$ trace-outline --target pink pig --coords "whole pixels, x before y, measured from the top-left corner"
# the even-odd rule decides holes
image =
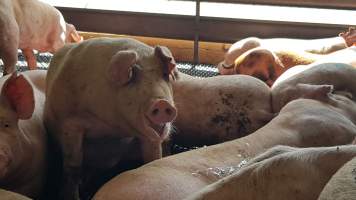
[[[40,198],[44,191],[46,178],[47,160],[47,136],[42,118],[45,98],[44,89],[46,75],[47,71],[43,70],[32,70],[24,72],[19,75],[15,72],[11,74],[0,78],[0,86],[1,90],[0,95],[0,162],[0,188],[8,190],[36,199]],[[0,193],[0,199],[4,199],[6,195]]]
[[[36,58],[33,52],[34,49],[40,52],[49,52],[53,53],[69,42],[79,42],[83,39],[77,32],[74,26],[65,22],[63,16],[57,9],[52,6],[37,0],[0,0],[0,57],[4,63],[4,74],[12,73],[15,69],[15,65],[18,59],[17,49],[21,49],[25,57],[30,69],[36,69]]]

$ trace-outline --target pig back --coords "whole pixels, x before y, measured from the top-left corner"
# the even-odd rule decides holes
[[[0,189],[0,195],[2,200],[31,200],[31,199],[25,196],[12,192],[2,189]]]
[[[354,199],[356,195],[355,178],[356,180],[356,157],[353,158],[353,159],[346,163],[333,175],[320,194],[318,200],[335,200],[350,199]]]
[[[348,144],[356,135],[356,126],[340,109],[336,109],[327,103],[312,99],[297,99],[288,103],[283,107],[278,115],[274,119],[274,124],[277,124],[277,128],[273,130],[279,130],[279,132],[285,132],[286,135],[291,134],[298,137],[298,145],[292,143],[290,145],[303,147],[314,146],[326,146]]]
[[[241,137],[253,132],[264,125],[271,119],[272,111],[270,101],[270,89],[265,83],[253,77],[245,75],[230,75],[228,76],[219,76],[201,79],[192,77],[188,78],[184,77],[183,79],[173,83],[174,93],[174,99],[179,112],[174,124],[177,128],[177,132],[174,136],[178,143],[186,145],[200,145],[213,144]]]
[[[345,91],[350,92],[354,97],[356,94],[356,88],[352,86],[356,85],[356,69],[352,66],[347,64],[339,63],[323,63],[321,64],[313,65],[309,67],[297,66],[297,67],[303,67],[304,69],[299,71],[298,69],[289,69],[295,71],[294,75],[287,78],[283,75],[276,80],[276,84],[272,85],[272,105],[274,112],[278,112],[285,104],[294,99],[302,96],[302,94],[296,90],[297,83],[298,84],[324,85],[323,84],[333,85],[335,91]],[[278,81],[278,79],[282,79],[284,81]]]

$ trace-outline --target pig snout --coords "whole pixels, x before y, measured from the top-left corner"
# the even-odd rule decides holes
[[[174,120],[177,114],[176,108],[170,104],[167,100],[160,99],[153,102],[147,113],[147,116],[151,122],[157,125],[161,125],[172,121]]]

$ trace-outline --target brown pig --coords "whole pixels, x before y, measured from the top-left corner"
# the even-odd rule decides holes
[[[287,199],[302,200],[316,200],[328,181],[337,170],[356,155],[356,145],[344,145],[342,146],[310,148],[294,148],[286,146],[277,146],[258,156],[242,169],[238,172],[222,179],[204,188],[198,192],[185,199],[186,200],[221,200],[219,199],[230,200],[240,199],[247,200],[283,200]],[[351,168],[349,168],[348,174],[351,182]],[[355,184],[353,183],[353,189],[355,192]],[[354,199],[350,197],[342,199]],[[337,198],[329,198],[335,200]]]
[[[280,38],[264,39],[254,38],[247,38],[233,44],[230,48],[225,57],[225,60],[218,65],[220,74],[244,74],[256,77],[264,81],[270,86],[283,72],[292,67],[298,65],[306,65],[321,60],[326,60],[334,62],[341,62],[350,64],[349,60],[356,61],[355,56],[356,52],[349,51],[347,47],[351,47],[353,42],[356,42],[356,29],[352,29],[338,37],[307,40]],[[353,53],[354,56],[350,57],[343,54],[349,54]],[[348,58],[344,61],[342,60]]]
[[[171,83],[177,73],[174,60],[169,50],[165,47],[157,46],[153,48],[136,40],[124,39],[97,38],[88,40],[78,44],[67,45],[55,54],[51,61],[48,72],[47,80],[45,112],[45,125],[58,143],[63,157],[63,189],[60,196],[64,199],[69,200],[78,198],[78,185],[81,178],[81,172],[87,168],[109,168],[113,166],[127,153],[120,143],[131,138],[139,138],[142,150],[141,154],[144,162],[148,162],[160,158],[162,153],[161,144],[168,136],[171,128],[171,122],[175,119],[177,111],[174,105]],[[123,149],[116,155],[108,156],[104,151],[107,143],[112,141],[118,141],[118,145],[107,153],[112,154],[118,149]],[[96,156],[97,160],[93,159],[94,154],[102,156]]]
[[[25,71],[18,76],[15,72],[10,75],[5,76],[0,79],[1,90],[0,101],[0,139],[0,187],[12,191],[25,195],[32,198],[37,199],[43,194],[45,177],[47,166],[47,141],[47,137],[42,119],[45,97],[43,90],[43,85],[46,75],[46,71],[42,70]]]
[[[65,23],[63,16],[56,8],[38,0],[0,0],[0,57],[4,63],[4,74],[12,73],[15,69],[15,65],[18,59],[18,49],[21,49],[26,59],[30,69],[36,69],[37,65],[36,58],[33,51],[34,50],[41,52],[49,52],[53,53],[62,47],[68,42],[78,42],[82,40],[73,25]]]
[[[354,158],[345,164],[333,175],[324,188],[320,194],[318,200],[336,200],[355,199],[356,195],[356,156],[354,156]],[[354,145],[354,148],[356,148],[356,145]]]
[[[267,124],[251,134],[235,140],[178,154],[160,159],[133,170],[125,172],[117,176],[108,182],[98,191],[94,197],[95,200],[114,200],[118,199],[133,200],[149,200],[182,199],[210,184],[222,178],[239,170],[248,160],[272,147],[276,145],[285,145],[299,147],[308,147],[331,146],[351,143],[356,134],[355,118],[356,112],[356,103],[345,96],[331,93],[331,85],[321,85],[318,87],[311,88],[316,93],[312,95],[318,97],[321,101],[310,99],[298,99],[289,103],[282,109],[278,115]]]
[[[337,63],[322,63],[320,64],[313,64],[311,65],[294,67],[285,72],[282,76],[280,76],[272,86],[272,103],[273,111],[277,112],[287,103],[292,100],[300,97],[308,93],[308,88],[306,91],[302,83],[309,84],[328,84],[333,85],[335,90],[340,90],[350,94],[353,101],[356,96],[356,87],[353,86],[356,85],[356,69],[352,66],[347,64]]]
[[[180,73],[178,80],[173,83],[174,99],[177,108],[179,112],[174,124],[178,132],[174,135],[175,143],[181,144],[186,146],[205,145],[210,145],[241,137],[253,132],[270,121],[273,117],[270,100],[270,88],[264,83],[256,78],[244,75],[224,76],[218,76],[201,79]]]

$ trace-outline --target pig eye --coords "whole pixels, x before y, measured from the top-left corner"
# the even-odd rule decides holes
[[[168,82],[171,74],[169,74],[166,72],[164,72],[163,75],[163,79]]]
[[[176,81],[177,79],[178,73],[176,71],[172,71],[171,73],[164,72],[163,75],[163,79],[168,82],[171,80],[172,81]]]
[[[263,74],[261,73],[256,72],[258,73],[253,73],[255,74],[251,75],[265,82],[269,79]]]
[[[175,81],[176,79],[175,75],[173,74],[171,74],[169,75],[170,79],[171,80]]]
[[[178,72],[177,71],[173,71],[169,76],[170,80],[175,81],[177,80],[178,76]]]
[[[133,83],[136,79],[138,73],[140,69],[140,66],[136,64],[132,66],[130,72],[129,71],[129,76],[127,84],[129,84]]]
[[[6,128],[10,127],[10,125],[6,123],[4,125],[5,129]]]

